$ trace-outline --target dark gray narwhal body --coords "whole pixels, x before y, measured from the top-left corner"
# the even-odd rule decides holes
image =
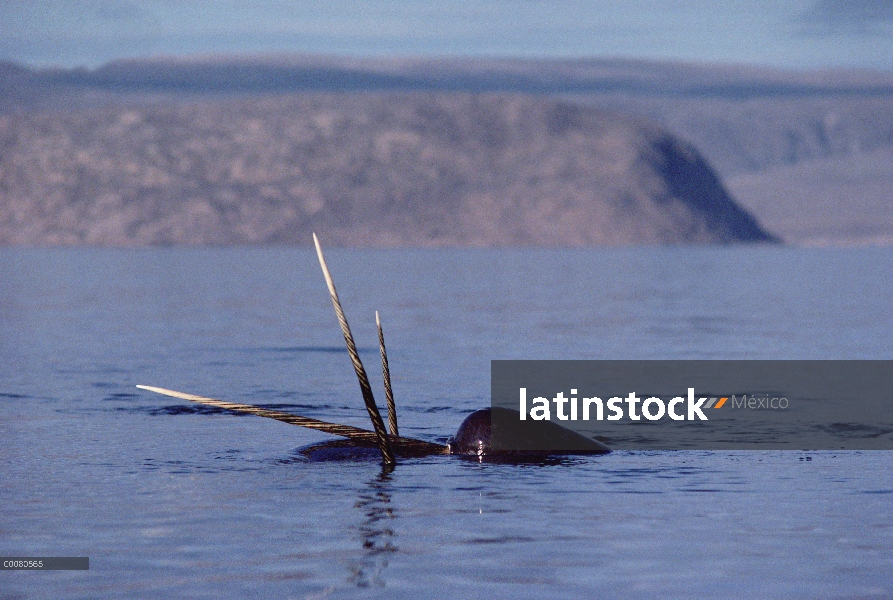
[[[419,457],[435,454],[447,454],[503,462],[521,462],[540,459],[551,456],[559,456],[609,453],[611,449],[602,443],[548,421],[521,422],[514,411],[498,407],[477,410],[468,415],[444,447],[420,447],[402,445],[400,441],[407,438],[390,438],[397,458]],[[300,448],[298,453],[314,462],[320,462],[371,459],[381,456],[375,442],[351,440],[333,440]],[[494,445],[494,428],[497,440]]]
[[[601,454],[611,452],[607,446],[596,440],[592,439],[548,421],[521,421],[515,411],[497,407],[478,410],[470,414],[462,423],[456,433],[448,442],[449,453],[470,456],[518,457],[563,454]]]
[[[382,329],[376,312],[388,409],[390,433],[385,430],[384,422],[377,408],[368,379],[358,353],[318,240],[314,234],[314,244],[351,360],[359,381],[362,395],[373,426],[373,431],[346,425],[332,423],[256,406],[223,401],[152,386],[136,385],[141,389],[222,409],[251,414],[321,431],[347,439],[317,444],[301,450],[302,454],[312,460],[346,460],[380,455],[386,467],[394,465],[397,457],[416,457],[440,454],[515,459],[574,454],[603,454],[611,451],[604,444],[548,421],[521,421],[515,412],[502,408],[481,409],[468,415],[447,445],[399,436]]]

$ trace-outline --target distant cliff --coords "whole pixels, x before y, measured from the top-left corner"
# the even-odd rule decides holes
[[[574,245],[772,241],[771,236],[731,199],[708,164],[692,148],[656,126],[620,115],[537,96],[432,92],[328,94],[306,93],[156,103],[119,100],[80,110],[15,112],[0,117],[0,244],[57,245],[63,244],[130,245],[183,244],[307,244],[312,230],[321,233],[330,245]]]
[[[427,92],[533,94],[560,97],[605,110],[617,110],[653,121],[694,144],[723,177],[782,167],[813,160],[847,156],[893,147],[893,73],[861,70],[789,71],[742,65],[703,64],[611,58],[536,59],[421,58],[285,55],[281,56],[229,56],[133,59],[115,61],[93,69],[36,69],[0,60],[0,115],[23,111],[80,109],[129,101],[256,97],[273,94]]]

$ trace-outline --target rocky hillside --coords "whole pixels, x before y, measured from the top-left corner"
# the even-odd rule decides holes
[[[327,243],[350,245],[573,245],[766,241],[773,239],[731,199],[710,167],[693,148],[648,122],[541,96],[414,92],[330,94],[307,92],[173,102],[116,101],[69,111],[15,111],[0,117],[0,244],[50,245],[73,244],[115,245],[308,243],[311,230],[323,234]]]
[[[653,120],[694,145],[724,177],[811,161],[893,148],[893,74],[860,70],[788,71],[740,65],[700,64],[607,58],[567,59],[371,58],[296,55],[290,56],[230,56],[136,59],[116,61],[93,69],[35,69],[0,61],[0,114],[38,109],[67,110],[147,97],[171,99],[321,92],[431,92],[545,94],[612,111],[616,110]]]

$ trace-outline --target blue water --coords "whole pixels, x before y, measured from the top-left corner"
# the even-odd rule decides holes
[[[447,456],[405,460],[388,474],[374,461],[308,462],[296,449],[329,439],[323,434],[256,417],[215,413],[133,388],[144,383],[366,427],[367,419],[314,254],[306,249],[0,250],[0,556],[90,556],[89,572],[0,572],[0,598],[254,598],[431,597],[820,598],[893,596],[893,479],[890,452],[623,452],[538,465],[481,464]],[[436,441],[451,435],[465,413],[489,403],[489,360],[496,358],[892,358],[893,344],[893,249],[811,249],[730,247],[563,250],[329,250],[327,256],[369,372],[378,373],[374,310],[382,313],[403,434]]]

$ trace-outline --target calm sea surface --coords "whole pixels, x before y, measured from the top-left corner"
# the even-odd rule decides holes
[[[90,571],[0,572],[0,598],[306,598],[383,596],[401,598],[580,598],[816,598],[893,597],[893,452],[623,452],[536,465],[482,464],[449,456],[403,461],[389,474],[373,460],[308,462],[296,449],[328,439],[325,435],[265,419],[224,414],[134,389],[135,383],[149,384],[366,427],[367,419],[313,250],[309,249],[0,250],[0,556],[90,556]],[[785,358],[893,359],[893,249],[734,248],[542,250],[329,250],[328,259],[364,360],[380,391],[374,310],[382,313],[403,434],[434,440],[446,439],[469,411],[489,404],[490,359]]]

